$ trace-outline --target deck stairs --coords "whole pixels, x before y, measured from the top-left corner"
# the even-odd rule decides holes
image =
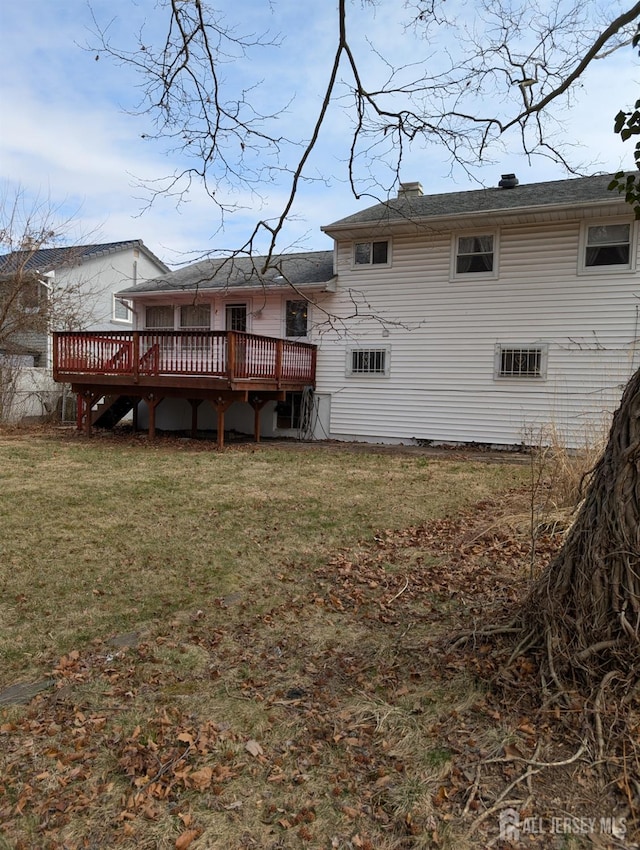
[[[128,413],[132,410],[137,400],[124,395],[112,394],[114,395],[106,395],[92,410],[92,425],[102,428],[112,428]]]

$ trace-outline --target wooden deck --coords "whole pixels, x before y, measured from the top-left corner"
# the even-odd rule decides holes
[[[271,399],[283,400],[287,391],[299,391],[307,387],[315,387],[316,349],[314,345],[232,331],[145,331],[126,332],[60,332],[53,335],[53,376],[56,381],[70,384],[78,399],[78,427],[90,433],[92,426],[102,419],[111,424],[106,409],[112,410],[111,420],[121,410],[134,410],[134,422],[139,401],[144,400],[149,408],[149,434],[155,434],[155,408],[167,397],[188,399],[192,406],[192,430],[197,430],[197,408],[202,401],[210,401],[218,414],[218,446],[222,445],[224,430],[224,412],[236,401],[249,402],[255,411],[254,436],[259,440],[260,410]],[[122,400],[132,401],[127,409]]]

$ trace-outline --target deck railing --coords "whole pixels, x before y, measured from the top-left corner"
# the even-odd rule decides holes
[[[129,332],[59,332],[54,335],[54,379],[63,381],[73,380],[73,376],[107,375],[129,377],[135,381],[142,376],[188,376],[217,377],[231,381],[271,380],[288,383],[315,383],[316,346],[310,344],[232,331],[160,331],[146,330]]]

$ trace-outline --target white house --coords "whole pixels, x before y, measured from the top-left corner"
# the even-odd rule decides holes
[[[120,292],[134,307],[134,329],[145,332],[230,331],[316,344],[315,383],[265,399],[259,433],[405,444],[470,443],[511,446],[539,439],[540,429],[554,428],[567,445],[581,445],[606,426],[630,375],[640,366],[639,344],[640,279],[637,269],[637,222],[621,196],[608,190],[610,175],[523,185],[507,174],[496,188],[425,196],[419,183],[403,184],[397,198],[370,207],[322,228],[333,243],[333,251],[277,257],[268,272],[260,275],[261,259],[208,260]],[[220,427],[220,395],[215,399],[211,388],[212,410],[203,405],[199,421],[190,416],[186,396],[163,400],[154,423],[163,428]],[[245,395],[226,395],[227,427],[250,433],[255,421]],[[145,405],[140,405],[140,424],[145,425]],[[129,381],[129,393],[139,392]]]
[[[118,242],[18,251],[0,256],[0,276],[7,282],[13,277],[39,283],[40,295],[37,301],[27,307],[27,312],[37,312],[38,304],[48,303],[48,315],[54,327],[44,328],[41,322],[18,319],[15,332],[9,327],[0,327],[0,352],[4,365],[3,383],[6,387],[11,372],[11,409],[3,411],[4,417],[18,421],[27,416],[40,416],[49,411],[61,391],[52,378],[51,331],[63,327],[71,327],[103,331],[119,331],[133,327],[133,316],[130,304],[116,295],[120,290],[168,272],[169,268],[138,239]],[[0,313],[9,325],[12,318]],[[17,287],[25,288],[19,281]]]
[[[640,366],[639,341],[640,277],[637,270],[638,238],[633,212],[618,194],[608,190],[610,175],[522,185],[507,174],[498,188],[425,196],[418,183],[403,186],[397,199],[372,207],[322,228],[334,240],[338,285],[331,307],[337,315],[350,313],[360,297],[363,319],[348,322],[354,337],[323,336],[316,385],[331,398],[331,436],[342,438],[394,441],[476,442],[509,445],[530,441],[543,428],[554,427],[568,444],[579,445],[600,431],[617,405],[628,378]]]

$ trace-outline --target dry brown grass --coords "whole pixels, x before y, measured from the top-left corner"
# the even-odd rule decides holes
[[[496,798],[503,773],[473,792],[476,760],[502,753],[506,742],[530,746],[522,731],[524,704],[507,710],[487,688],[488,660],[481,655],[444,653],[437,639],[516,600],[526,576],[528,540],[516,540],[498,519],[526,506],[527,464],[491,464],[473,456],[312,448],[238,447],[219,454],[192,443],[92,440],[52,434],[30,439],[19,433],[0,440],[0,476],[5,497],[0,515],[2,610],[3,684],[52,675],[57,684],[27,705],[4,708],[0,716],[0,844],[16,850],[115,848],[390,850],[481,847],[498,833],[495,817],[470,839],[464,837],[473,819]],[[135,631],[129,646],[112,642],[115,633]],[[548,724],[535,732],[552,746]]]
[[[4,662],[0,674],[0,687],[20,676],[35,675],[63,653],[97,637],[166,619],[174,612],[200,606],[202,600],[259,587],[263,576],[284,569],[293,560],[315,566],[337,549],[371,537],[377,529],[401,527],[452,510],[521,480],[519,468],[426,459],[422,457],[317,449],[298,452],[246,446],[219,454],[206,444],[167,440],[151,445],[136,437],[119,441],[106,437],[89,442],[69,432],[48,432],[29,438],[15,431],[0,439],[0,579],[3,599],[0,644]],[[265,604],[265,598],[258,592],[253,604]]]
[[[550,512],[572,510],[581,500],[588,477],[601,455],[606,444],[606,434],[594,435],[584,440],[584,444],[577,450],[568,450],[556,428],[549,427],[540,435],[537,445],[532,446],[531,461],[535,473],[540,470],[546,486],[546,503]]]

